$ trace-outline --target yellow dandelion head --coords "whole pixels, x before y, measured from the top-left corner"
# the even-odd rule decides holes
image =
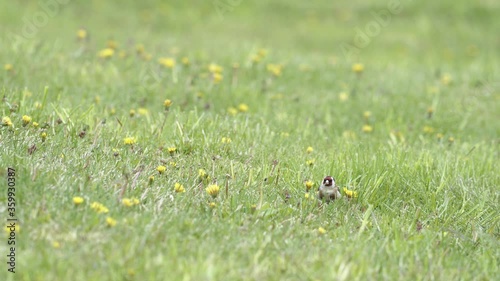
[[[320,235],[326,234],[327,231],[322,227],[319,227],[318,230],[317,230]]]
[[[127,206],[125,207],[129,207],[133,206],[133,203],[131,199],[127,198],[123,198],[122,201],[122,205]]]
[[[32,125],[35,129],[36,128],[39,126],[39,123],[35,122],[33,122]]]
[[[208,178],[208,175],[204,169],[199,169],[198,171],[198,175],[200,179],[204,179]]]
[[[451,84],[452,80],[452,78],[450,74],[446,73],[444,74],[443,74],[441,78],[441,82],[443,85],[447,85]]]
[[[312,190],[310,189],[314,186],[314,182],[313,182],[309,180],[305,182],[305,186],[307,191]]]
[[[248,105],[244,104],[246,103],[242,103],[238,105],[238,111],[241,112],[247,112],[249,109]]]
[[[83,28],[80,28],[77,32],[77,38],[81,40],[85,39],[86,37],[87,39],[87,30]]]
[[[211,196],[214,198],[219,194],[219,190],[220,190],[219,186],[215,184],[210,184],[212,185],[208,185],[207,189],[206,187],[206,192]]]
[[[129,112],[129,116],[132,117],[134,117],[136,113],[137,112],[133,109],[132,108]]]
[[[144,54],[145,50],[145,48],[143,44],[138,44],[135,46],[135,50],[137,54],[140,54],[138,55]]]
[[[370,111],[364,111],[363,114],[363,118],[368,119],[372,116],[372,112]]]
[[[168,149],[167,149],[170,154],[174,154],[177,150],[177,148],[175,147],[168,147]]]
[[[237,109],[233,107],[229,107],[228,109],[228,113],[232,116],[236,116],[238,112],[238,109]]]
[[[40,135],[40,136],[43,142],[44,141],[45,141],[47,137],[47,133],[46,132],[42,132]]]
[[[357,198],[358,196],[358,192],[351,190],[350,190],[345,187],[344,186],[343,190],[345,194],[348,198]]]
[[[437,133],[436,137],[440,140],[443,139],[444,135],[441,133]]]
[[[313,159],[308,160],[306,161],[306,165],[311,166],[313,166],[315,162],[315,160]]]
[[[309,199],[310,197],[310,195],[307,191],[304,196],[305,199]]]
[[[112,227],[114,227],[117,223],[118,222],[114,219],[110,217],[108,217],[107,216],[106,221],[107,226]]]
[[[177,182],[177,183],[174,184],[174,191],[177,193],[184,193],[186,191],[183,185]]]
[[[108,213],[109,211],[109,209],[102,204],[98,202],[93,202],[90,207],[95,211],[98,213]]]
[[[276,64],[268,64],[266,68],[268,72],[269,72],[275,76],[276,77],[281,76],[282,72],[282,65]]]
[[[220,65],[213,63],[211,63],[208,67],[209,72],[214,73],[212,74],[218,73],[222,73],[223,69]]]
[[[125,145],[133,145],[137,142],[135,137],[125,137],[123,141]]]
[[[423,127],[423,132],[427,134],[431,134],[434,133],[435,129],[433,127],[429,126],[428,127],[427,125]]]
[[[137,111],[139,115],[140,115],[144,116],[149,114],[149,113],[148,109],[144,108],[139,108]]]
[[[215,202],[210,202],[209,205],[209,207],[213,209],[217,207],[215,206],[217,206]]]
[[[221,140],[222,143],[225,144],[229,144],[233,141],[228,137],[223,137]]]
[[[166,167],[162,165],[161,165],[157,167],[157,171],[161,174],[162,174],[166,171]]]
[[[160,64],[167,68],[171,69],[175,67],[175,59],[168,57],[163,57],[158,60]]]
[[[345,92],[341,92],[339,95],[339,100],[343,102],[347,101],[349,99],[349,95]]]
[[[362,130],[362,132],[367,133],[371,133],[373,131],[373,127],[369,125],[363,125]]]
[[[73,199],[72,199],[74,204],[77,205],[79,205],[83,203],[84,202],[84,198],[77,196],[78,197],[73,197]]]
[[[309,146],[308,148],[307,146],[306,152],[308,153],[312,153],[314,151],[313,147]]]
[[[110,58],[114,55],[114,51],[115,52],[113,48],[106,48],[104,49],[100,51],[99,50],[98,56],[101,58],[106,59]]]
[[[13,65],[11,64],[5,64],[4,67],[5,70],[8,71],[12,71],[13,69]]]
[[[212,74],[213,82],[216,84],[220,83],[223,79],[223,75],[219,73],[215,72],[217,73],[214,73]]]
[[[165,108],[167,108],[171,107],[172,103],[173,102],[169,99],[165,99],[163,104]]]
[[[53,247],[57,249],[61,247],[60,243],[56,241],[53,241],[52,244]]]
[[[170,161],[169,164],[172,168],[176,168],[177,167],[177,163],[174,161]]]
[[[362,73],[364,70],[364,65],[360,63],[356,63],[352,65],[352,71],[356,73]]]
[[[6,116],[2,117],[2,125],[5,126],[12,127],[13,125],[12,121],[11,121],[10,117]]]

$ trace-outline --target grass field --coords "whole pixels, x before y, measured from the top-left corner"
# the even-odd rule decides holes
[[[437,4],[398,0],[374,1],[250,1],[236,0],[186,1],[1,1],[0,8],[0,73],[2,102],[0,106],[1,219],[17,218],[15,230],[6,228],[0,246],[1,262],[0,280],[495,280],[500,274],[500,150],[500,45],[499,1],[441,1]],[[357,198],[344,197],[330,204],[319,204],[316,191],[324,176],[333,175],[340,188],[356,192]],[[8,262],[15,253],[15,270]],[[7,187],[15,181],[15,191]]]

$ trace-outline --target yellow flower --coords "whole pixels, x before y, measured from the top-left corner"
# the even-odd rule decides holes
[[[238,105],[238,110],[241,112],[247,112],[249,109],[248,105],[247,105],[243,103],[242,103]]]
[[[35,129],[36,128],[40,125],[36,122],[33,122],[32,125]]]
[[[269,50],[262,48],[258,50],[257,55],[261,57],[261,58],[265,58],[267,56],[268,52],[268,51]]]
[[[99,57],[105,59],[111,58],[114,54],[114,49],[110,48],[106,48],[102,50],[98,53],[98,55]]]
[[[90,207],[95,211],[98,213],[108,213],[109,211],[109,209],[102,204],[98,202],[93,202]]]
[[[212,78],[213,76],[213,82],[216,84],[220,83],[223,79],[223,75],[219,73],[213,73]]]
[[[341,92],[339,95],[339,100],[344,102],[348,100],[349,96],[346,92]]]
[[[312,190],[310,189],[314,186],[314,182],[308,180],[308,181],[305,182],[306,189],[307,191]]]
[[[229,107],[228,109],[228,113],[233,116],[237,115],[238,111],[237,109],[233,107]]]
[[[139,199],[138,199],[134,197],[132,198],[131,199],[131,200],[134,205],[138,205],[140,203]]]
[[[8,71],[12,71],[13,69],[13,65],[11,64],[5,64],[4,67],[5,70]]]
[[[448,85],[452,82],[452,78],[450,74],[445,73],[441,78],[441,83],[444,85]]]
[[[174,154],[177,150],[177,148],[175,147],[170,147],[167,149],[170,154]]]
[[[107,217],[106,220],[106,224],[110,227],[114,227],[117,223],[118,222],[114,219],[110,217]]]
[[[255,63],[256,63],[260,62],[263,58],[257,54],[251,56],[251,61]]]
[[[369,119],[372,115],[372,112],[370,111],[365,111],[364,113],[363,111],[363,116],[365,119]]]
[[[165,108],[169,108],[172,104],[172,101],[170,99],[166,99],[163,104]]]
[[[307,191],[304,196],[306,198],[304,199],[309,199],[310,197],[310,195]]]
[[[205,170],[203,169],[199,169],[198,171],[198,175],[201,180],[208,179],[209,177]]]
[[[46,132],[42,132],[40,135],[40,136],[42,140],[43,143],[45,141],[47,137],[47,133]]]
[[[134,117],[136,113],[137,112],[133,109],[132,108],[129,112],[129,116],[132,117]]]
[[[209,72],[214,73],[212,74],[218,73],[218,74],[222,73],[223,69],[221,66],[214,63],[211,63],[208,67]]]
[[[185,189],[183,185],[179,183],[175,183],[174,186],[174,191],[177,193],[184,193],[185,191]]]
[[[306,152],[308,153],[312,153],[314,151],[313,147],[309,146],[308,148],[307,146]]]
[[[148,178],[148,182],[150,185],[154,183],[154,176],[151,176]]]
[[[211,196],[214,198],[219,194],[219,190],[220,190],[219,186],[215,184],[210,184],[212,185],[208,185],[207,189],[206,187],[206,192]]]
[[[171,69],[175,67],[175,59],[167,57],[163,57],[165,58],[161,58],[158,60],[160,64],[166,67],[167,68]]]
[[[161,165],[157,167],[157,171],[161,174],[162,174],[166,171],[166,167]]]
[[[309,159],[311,160],[307,160],[306,163],[308,166],[313,166],[315,162],[315,160],[313,159]]]
[[[18,223],[14,223],[16,224],[12,227],[7,226],[9,225],[5,225],[4,229],[5,233],[10,234],[12,232],[19,233],[20,231],[20,227]]]
[[[128,137],[124,138],[124,144],[127,145],[132,145],[136,143],[136,138],[134,137]]]
[[[59,242],[55,241],[53,243],[52,241],[52,246],[55,248],[60,248],[60,246],[61,246]]]
[[[5,126],[12,127],[13,125],[12,121],[11,120],[8,116],[4,116],[2,119],[2,125]]]
[[[362,130],[363,132],[367,133],[371,133],[373,131],[373,127],[369,125],[363,125]]]
[[[345,187],[344,186],[343,190],[347,197],[350,198],[357,198],[358,196],[358,192],[350,190],[349,190]]]
[[[232,142],[232,140],[228,137],[223,137],[221,141],[223,144],[228,144]]]
[[[327,232],[324,228],[320,227],[318,229],[318,233],[321,235],[325,234]]]
[[[433,133],[435,129],[433,127],[429,126],[424,126],[423,128],[423,132],[428,134],[432,134]]]
[[[123,198],[122,200],[122,204],[127,207],[130,207],[134,205],[131,199],[127,198]]]
[[[438,140],[440,140],[445,136],[441,133],[437,133],[436,138],[437,136]]]
[[[171,167],[176,168],[177,167],[177,163],[173,161],[170,161],[169,164]]]
[[[77,38],[80,40],[85,40],[83,39],[87,38],[87,30],[83,28],[80,28],[77,32]]]
[[[355,132],[351,131],[352,130],[347,130],[343,132],[342,136],[347,139],[355,139],[356,137],[356,136]]]
[[[448,141],[450,144],[454,142],[456,140],[452,137],[449,137]]]
[[[34,103],[34,107],[37,109],[41,109],[43,107],[41,103],[37,101],[37,102]]]
[[[190,62],[188,57],[183,57],[181,60],[182,64],[186,65],[186,66],[190,64]]]
[[[362,73],[364,70],[364,65],[360,63],[354,63],[352,67],[352,71],[356,73]]]
[[[215,202],[210,202],[209,205],[209,207],[213,209],[217,207],[215,206],[217,206]]]
[[[148,109],[144,108],[139,108],[137,112],[139,113],[137,114],[144,116],[149,114],[149,113]]]
[[[84,198],[80,197],[76,196],[78,197],[73,197],[73,202],[75,205],[79,205],[83,203],[84,202]]]
[[[282,72],[282,66],[278,64],[268,64],[266,68],[267,68],[267,71],[274,75],[276,77],[281,76]]]
[[[144,54],[145,50],[145,48],[143,44],[139,44],[137,45],[136,45],[135,49],[137,54],[140,55]]]

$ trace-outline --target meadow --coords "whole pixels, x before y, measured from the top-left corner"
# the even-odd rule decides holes
[[[498,1],[442,1],[430,3],[400,0],[309,2],[294,0],[129,1],[39,1],[0,1],[0,114],[2,119],[0,127],[0,217],[5,223],[0,250],[1,258],[0,280],[491,280],[500,276],[500,150],[500,53]],[[333,175],[344,197],[329,204],[318,202],[317,190],[324,176]]]

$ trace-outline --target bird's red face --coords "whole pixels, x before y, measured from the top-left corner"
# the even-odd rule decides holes
[[[329,176],[326,176],[323,180],[323,185],[327,186],[331,186],[333,185],[335,181],[333,177]]]

